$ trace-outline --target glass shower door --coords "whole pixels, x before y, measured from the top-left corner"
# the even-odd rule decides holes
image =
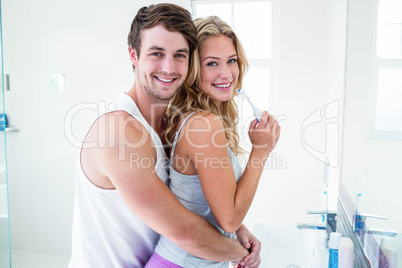
[[[5,76],[3,70],[3,51],[2,46],[3,42],[2,37],[2,28],[1,5],[1,0],[0,1],[0,75],[0,85],[1,89],[0,94],[0,267],[11,267],[10,236],[9,224],[8,201],[7,173],[6,156],[6,133],[8,129],[7,124],[5,118],[5,111],[4,88],[5,82],[4,80]]]

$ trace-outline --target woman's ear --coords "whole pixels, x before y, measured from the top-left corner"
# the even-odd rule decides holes
[[[129,49],[129,53],[130,59],[132,63],[133,66],[137,66],[138,64],[138,55],[135,49],[130,46]]]

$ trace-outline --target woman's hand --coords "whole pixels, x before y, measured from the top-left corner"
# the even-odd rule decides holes
[[[261,263],[260,255],[261,247],[261,242],[251,233],[249,231],[244,225],[241,225],[241,226],[236,233],[238,242],[250,252],[250,254],[245,257],[241,262],[237,263],[231,263],[235,266],[239,268],[243,267],[248,268],[254,268],[258,267]]]
[[[248,133],[253,147],[253,151],[257,152],[261,152],[267,156],[275,147],[280,136],[280,132],[281,128],[276,120],[273,115],[268,114],[268,112],[264,110],[259,123],[256,119],[251,122],[250,127]]]

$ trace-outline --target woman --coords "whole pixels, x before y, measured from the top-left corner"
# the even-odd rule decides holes
[[[216,16],[194,20],[198,33],[199,47],[195,54],[193,72],[188,75],[194,82],[192,87],[182,87],[175,95],[167,112],[168,126],[172,126],[166,131],[166,139],[171,146],[170,159],[170,188],[186,208],[205,218],[223,234],[233,239],[245,216],[253,200],[266,159],[275,146],[280,134],[280,127],[272,115],[264,112],[260,122],[255,120],[250,124],[249,134],[253,147],[246,167],[243,173],[236,158],[242,151],[239,145],[239,137],[236,130],[238,118],[236,105],[233,99],[242,84],[242,80],[247,67],[247,61],[242,47],[238,39],[230,27]],[[152,258],[146,267],[158,267],[158,262],[162,262],[162,267],[228,267],[228,263],[207,261],[194,256],[177,247],[165,237],[161,237]],[[259,260],[256,260],[255,267],[259,266]]]

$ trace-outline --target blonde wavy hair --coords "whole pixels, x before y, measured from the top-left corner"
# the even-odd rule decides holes
[[[179,88],[171,100],[168,108],[166,112],[167,124],[168,127],[165,133],[165,138],[168,144],[172,146],[175,135],[179,127],[179,122],[190,113],[194,111],[201,111],[207,114],[212,113],[219,116],[223,124],[225,136],[228,144],[232,151],[236,154],[245,152],[239,145],[239,136],[237,132],[237,125],[239,120],[238,115],[238,108],[233,98],[238,94],[238,89],[242,88],[243,78],[248,68],[248,64],[244,50],[239,40],[234,32],[229,25],[216,16],[211,16],[206,18],[200,18],[193,21],[197,29],[198,48],[194,51],[194,61],[190,63],[188,76],[183,86]],[[204,93],[199,87],[201,80],[201,67],[199,51],[209,37],[216,36],[224,35],[231,39],[234,45],[237,55],[237,61],[239,69],[239,74],[232,97],[229,101],[223,102],[223,108],[221,112],[207,94]]]

